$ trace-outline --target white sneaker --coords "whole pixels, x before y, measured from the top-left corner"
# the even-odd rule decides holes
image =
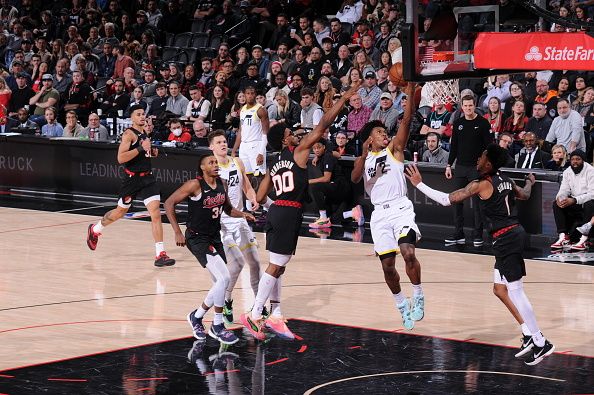
[[[581,226],[577,227],[576,230],[580,232],[582,235],[587,236],[590,232],[592,228],[592,225],[589,221]]]

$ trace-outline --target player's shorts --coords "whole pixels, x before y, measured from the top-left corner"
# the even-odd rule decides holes
[[[242,251],[252,246],[257,246],[256,238],[253,233],[247,222],[244,218],[221,217],[221,231],[222,241],[225,248],[237,247]]]
[[[120,201],[117,204],[125,208],[129,208],[133,200],[138,197],[146,201],[146,199],[152,198],[160,200],[160,191],[153,174],[149,174],[144,176],[137,176],[139,175],[132,176],[126,175],[122,183],[119,194]]]
[[[526,275],[525,263],[522,255],[524,247],[525,237],[525,229],[519,225],[497,237],[493,238],[492,248],[496,259],[494,268],[498,270],[501,282],[496,283],[503,283],[503,276],[507,282],[513,282],[519,280]]]
[[[303,219],[303,209],[299,208],[284,206],[279,206],[272,204],[268,212],[264,229],[266,233],[266,249],[271,252],[284,255],[293,255],[296,249],[299,233]]]
[[[186,245],[190,252],[195,256],[202,267],[206,267],[207,263],[207,255],[213,256],[220,255],[226,264],[226,257],[222,243],[219,237],[213,237],[196,233],[190,229],[186,229],[185,235],[186,241]]]
[[[415,221],[415,214],[412,202],[407,198],[403,198],[383,205],[377,205],[372,213],[370,225],[375,251],[378,256],[399,251],[398,244],[405,243],[415,244],[421,238],[421,234]],[[411,230],[415,232],[415,237],[411,239]]]
[[[241,142],[239,149],[239,157],[243,163],[247,174],[252,174],[257,171],[262,175],[266,173],[266,155],[264,155],[264,160],[261,166],[257,166],[257,156],[262,153],[261,148],[262,144],[261,141],[256,141],[254,142]]]

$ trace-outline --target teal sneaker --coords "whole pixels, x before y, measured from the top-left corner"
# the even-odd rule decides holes
[[[424,295],[419,295],[421,296],[413,296],[412,301],[411,318],[415,321],[419,321],[423,319],[424,315]]]
[[[397,306],[402,316],[404,329],[411,330],[414,328],[414,321],[411,316],[411,312],[409,302],[407,298],[406,300],[399,304]]]

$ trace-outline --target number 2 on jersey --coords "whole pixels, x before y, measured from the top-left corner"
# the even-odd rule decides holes
[[[277,174],[271,178],[275,189],[276,195],[279,196],[283,193],[290,192],[294,190],[294,186],[293,171],[286,171],[281,174]]]

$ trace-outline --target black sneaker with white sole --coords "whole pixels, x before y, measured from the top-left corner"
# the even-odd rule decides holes
[[[445,238],[445,243],[448,244],[465,244],[466,240],[464,234],[460,233],[455,233]]]
[[[479,247],[483,246],[484,242],[483,238],[481,237],[476,237],[474,238],[473,239],[473,243],[474,247]]]
[[[516,358],[519,358],[525,355],[533,349],[534,345],[533,339],[531,335],[523,335],[522,339],[522,343],[519,350],[515,355]]]
[[[542,361],[546,357],[553,353],[556,347],[546,339],[543,347],[538,347],[535,343],[533,349],[533,353],[524,361],[526,365],[532,366],[536,365]]]

